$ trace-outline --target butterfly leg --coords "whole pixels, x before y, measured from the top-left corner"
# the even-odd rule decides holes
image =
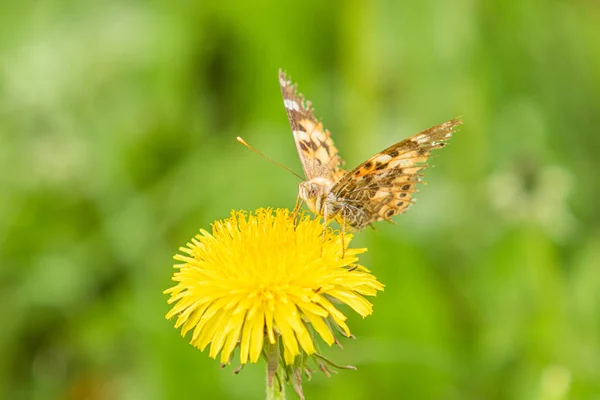
[[[296,228],[298,223],[297,219],[299,212],[299,211],[303,204],[303,199],[298,195],[295,206],[292,212],[292,216],[294,223],[294,231]]]
[[[325,237],[327,226],[327,211],[326,207],[324,207],[323,218],[323,226],[322,237],[321,254],[321,258],[323,255],[323,245],[325,241]]]
[[[345,228],[346,222],[345,215],[342,214],[342,230],[341,234],[342,252],[342,256],[341,258],[343,259],[345,255]]]

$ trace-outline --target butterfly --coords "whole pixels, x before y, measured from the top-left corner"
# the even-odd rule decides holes
[[[340,157],[329,132],[315,116],[311,103],[298,93],[296,87],[280,68],[279,79],[284,104],[306,179],[299,184],[299,194],[297,210],[304,201],[312,213],[324,217],[324,225],[331,219],[337,220],[341,225],[344,232],[347,223],[353,230],[359,231],[377,221],[385,220],[390,221],[393,216],[405,212],[414,201],[415,186],[422,180],[421,171],[427,167],[426,163],[433,150],[444,147],[462,121],[459,117],[428,129],[391,146],[370,158],[349,172],[341,167],[344,163]]]

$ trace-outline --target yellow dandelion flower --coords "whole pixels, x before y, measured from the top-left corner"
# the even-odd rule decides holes
[[[203,230],[173,257],[182,263],[177,265],[173,278],[177,284],[164,292],[171,295],[167,303],[174,305],[166,318],[178,317],[174,326],[181,329],[182,337],[192,330],[191,344],[203,351],[210,344],[209,355],[215,359],[220,352],[221,363],[229,363],[234,349],[239,348],[239,360],[241,364],[257,362],[266,346],[281,342],[285,364],[291,365],[299,354],[311,355],[316,352],[315,331],[329,346],[335,342],[334,327],[349,336],[350,332],[343,312],[338,309],[340,303],[344,303],[364,318],[372,312],[372,305],[364,296],[373,296],[384,287],[365,267],[356,264],[358,255],[367,249],[342,249],[342,243],[349,244],[353,236],[347,233],[343,241],[339,232],[327,228],[324,241],[321,223],[302,213],[295,225],[288,209],[267,209],[251,212],[233,211],[230,218],[212,224],[212,233]]]

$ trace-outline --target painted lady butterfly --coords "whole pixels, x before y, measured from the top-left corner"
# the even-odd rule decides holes
[[[376,221],[389,220],[395,215],[405,212],[413,202],[412,198],[417,183],[421,182],[421,171],[427,167],[426,163],[432,150],[444,147],[457,126],[463,123],[459,117],[433,127],[393,145],[377,154],[350,171],[341,168],[342,161],[328,131],[323,126],[322,122],[315,118],[312,106],[302,95],[297,93],[296,87],[280,69],[279,79],[285,107],[306,178],[299,186],[299,197],[315,215],[324,216],[326,225],[327,220],[336,219],[344,229],[346,224],[358,231]]]

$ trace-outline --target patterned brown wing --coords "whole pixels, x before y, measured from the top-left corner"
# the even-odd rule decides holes
[[[280,68],[279,78],[284,104],[296,145],[307,180],[318,177],[325,178],[333,183],[339,180],[345,173],[340,167],[343,163],[331,138],[328,130],[324,129],[322,122],[315,118],[312,104],[304,99],[302,95],[298,93],[296,87]]]
[[[415,191],[416,184],[421,181],[421,171],[427,167],[426,163],[432,151],[445,146],[451,137],[455,127],[463,123],[459,117],[431,128],[391,146],[344,175],[332,189],[327,204],[327,215],[334,215],[339,219],[345,219],[345,223],[358,230],[375,221],[388,220],[392,217],[407,210],[412,203],[412,195]]]

